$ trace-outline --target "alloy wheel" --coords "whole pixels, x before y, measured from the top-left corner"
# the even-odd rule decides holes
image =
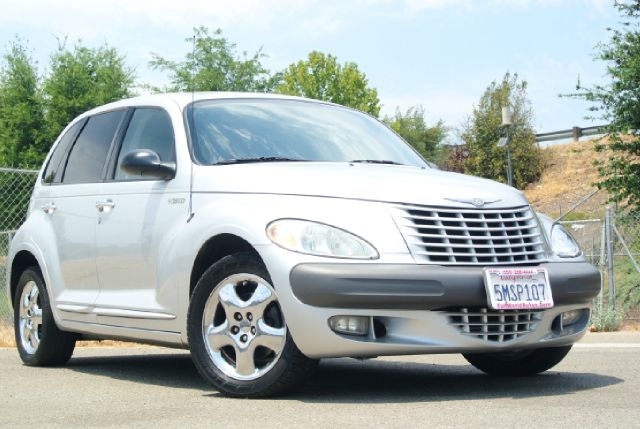
[[[42,319],[42,310],[39,290],[37,285],[34,281],[30,281],[25,284],[22,292],[19,304],[19,325],[21,345],[29,354],[35,354],[41,339]]]
[[[237,380],[247,381],[259,378],[272,369],[280,357],[284,349],[287,333],[283,315],[274,289],[266,280],[253,274],[241,273],[226,278],[215,287],[206,302],[202,322],[202,333],[207,351],[214,365],[227,376]]]

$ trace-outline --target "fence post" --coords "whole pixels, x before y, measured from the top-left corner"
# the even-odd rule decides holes
[[[599,314],[603,314],[604,300],[603,298],[604,294],[604,271],[606,256],[606,230],[604,222],[601,226],[600,252],[598,264],[598,268],[600,272],[600,292],[597,297],[597,302],[598,306]]]
[[[605,226],[606,242],[607,258],[608,278],[609,300],[609,307],[614,313],[616,308],[615,285],[614,258],[614,250],[613,241],[614,239],[612,221],[611,207],[607,205],[605,212]]]

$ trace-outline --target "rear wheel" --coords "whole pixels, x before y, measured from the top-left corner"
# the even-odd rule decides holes
[[[214,264],[203,274],[192,295],[188,316],[188,336],[191,353],[195,364],[202,376],[220,391],[231,396],[253,397],[274,395],[282,393],[296,385],[315,365],[316,361],[309,359],[298,350],[287,330],[285,319],[267,271],[258,259],[250,253],[240,253],[223,258]]]
[[[538,374],[547,370],[553,367],[563,360],[570,350],[572,346],[563,346],[565,347],[545,348],[531,350],[508,352],[476,354],[463,354],[466,360],[478,369],[490,375],[503,376],[522,376]]]
[[[20,356],[25,364],[35,366],[51,366],[64,365],[70,358],[74,350],[76,339],[75,334],[62,331],[57,327],[52,313],[49,299],[40,270],[36,267],[30,267],[23,272],[18,282],[14,303],[14,319],[15,339]]]

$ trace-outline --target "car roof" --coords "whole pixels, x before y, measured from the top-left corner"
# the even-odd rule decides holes
[[[227,99],[256,99],[293,100],[327,104],[334,104],[327,102],[300,97],[266,93],[238,92],[220,92],[185,92],[167,93],[139,96],[110,103],[97,107],[82,114],[78,118],[119,108],[134,106],[148,106],[161,105],[168,102],[172,102],[178,105],[182,109],[191,102],[202,100]]]

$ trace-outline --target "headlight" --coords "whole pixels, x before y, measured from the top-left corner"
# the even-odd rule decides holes
[[[268,225],[266,231],[269,238],[276,244],[288,250],[311,255],[341,258],[364,259],[376,259],[379,255],[374,247],[362,239],[346,231],[327,225],[315,222],[295,219],[281,219],[272,222]]]
[[[564,258],[572,258],[580,255],[581,251],[578,245],[572,237],[562,225],[557,224],[553,226],[551,233],[551,246],[554,253],[558,256]]]

